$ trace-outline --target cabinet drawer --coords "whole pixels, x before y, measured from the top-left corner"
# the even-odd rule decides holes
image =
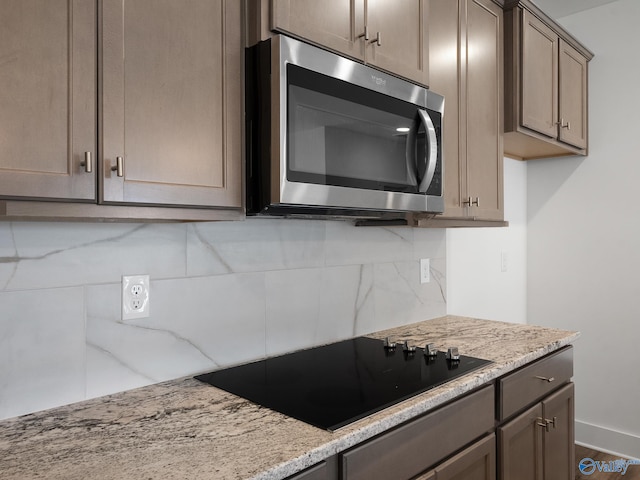
[[[352,449],[342,455],[343,480],[369,480],[373,478],[412,478],[482,435],[494,429],[494,386],[490,385],[461,399]]]
[[[322,462],[304,471],[293,476],[288,478],[287,480],[329,480],[329,474],[326,462]]]
[[[569,346],[498,380],[498,419],[502,420],[540,399],[559,386],[568,381],[573,375],[573,348]]]

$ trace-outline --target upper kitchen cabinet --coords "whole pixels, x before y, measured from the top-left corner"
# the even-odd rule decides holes
[[[103,0],[101,20],[102,33],[100,46],[102,82],[100,92],[101,124],[100,200],[105,203],[183,205],[211,207],[241,207],[241,142],[242,108],[240,2],[233,0],[192,0],[186,4],[168,0]]]
[[[428,85],[428,40],[427,25],[429,0],[366,0],[331,0],[320,2],[316,0],[271,0],[269,9],[268,0],[249,0],[250,27],[261,24],[256,18],[262,17],[262,39],[268,36],[264,23],[270,11],[271,15],[269,29],[298,37],[424,85]]]
[[[425,85],[429,85],[428,10],[428,0],[396,0],[392,2],[385,0],[367,0],[366,4],[364,32],[367,34],[363,37],[366,46],[365,61],[374,66]]]
[[[516,158],[526,159],[572,155],[586,155],[588,142],[588,63],[594,55],[528,0],[507,0],[505,10],[505,153]]]
[[[364,33],[364,0],[271,0],[271,7],[272,16],[270,28],[302,38],[357,59],[364,60],[364,43],[359,34]],[[267,0],[248,0],[253,4],[262,3],[265,13],[268,11]]]
[[[500,4],[490,0],[431,0],[429,35],[431,70],[430,75],[431,89],[445,96],[444,135],[443,153],[445,161],[445,211],[442,217],[431,222],[449,222],[454,227],[459,220],[469,221],[466,226],[480,225],[483,220],[503,225],[503,96],[503,13]],[[428,226],[430,221],[420,222]]]
[[[82,0],[2,0],[0,9],[0,198],[28,198],[71,199],[77,201],[96,201],[96,2]]]
[[[0,213],[6,218],[44,218],[172,220],[209,220],[242,218],[242,34],[241,3],[236,0],[192,0],[187,3],[161,0],[10,0],[0,3],[0,50],[4,65],[0,74],[0,126],[0,200]]]

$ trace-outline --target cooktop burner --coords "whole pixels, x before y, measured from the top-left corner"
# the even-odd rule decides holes
[[[284,414],[318,427],[332,431],[413,396],[443,384],[453,379],[490,363],[486,360],[460,355],[458,360],[444,352],[432,352],[429,357],[422,348],[389,348],[388,342],[365,337],[360,337],[324,346],[317,347],[201,375],[194,378]]]

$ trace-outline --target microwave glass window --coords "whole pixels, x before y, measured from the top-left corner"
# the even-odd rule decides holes
[[[287,178],[291,181],[390,191],[416,193],[418,188],[418,179],[424,172],[425,164],[415,159],[424,159],[427,150],[426,133],[418,119],[416,107],[410,103],[288,64]],[[408,146],[411,128],[416,132],[416,137]]]

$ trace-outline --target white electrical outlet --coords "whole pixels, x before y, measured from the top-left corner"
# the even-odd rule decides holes
[[[427,259],[420,259],[420,283],[422,284],[429,283],[430,281],[430,261],[427,257]]]
[[[501,272],[503,272],[503,273],[508,271],[508,254],[506,251],[502,251],[501,254]]]
[[[149,317],[150,313],[149,292],[149,275],[122,276],[122,320],[126,320]]]

